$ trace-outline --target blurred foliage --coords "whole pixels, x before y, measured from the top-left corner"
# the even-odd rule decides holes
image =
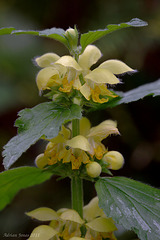
[[[123,76],[123,83],[116,86],[115,90],[127,91],[148,82],[152,82],[160,78],[160,0],[133,0],[135,1],[117,0],[78,0],[40,1],[0,0],[0,27],[9,27],[13,26],[17,29],[33,29],[41,30],[53,27],[58,27],[66,29],[72,27],[76,24],[78,29],[81,33],[100,28],[104,28],[107,24],[126,22],[133,18],[137,17],[148,22],[149,27],[127,29],[121,30],[109,35],[96,43],[103,54],[102,61],[112,58],[120,59],[139,72],[131,76]],[[143,100],[126,105],[122,105],[114,108],[88,114],[93,126],[108,118],[116,119],[122,136],[111,137],[104,141],[111,151],[112,147],[123,154],[126,160],[126,166],[116,174],[134,178],[150,184],[159,188],[160,150],[160,136],[159,97],[154,98],[148,97]],[[27,107],[32,107],[46,99],[38,95],[38,90],[35,83],[35,79],[38,69],[33,63],[34,57],[47,52],[54,52],[60,55],[68,53],[64,46],[53,40],[31,36],[8,36],[0,36],[0,39],[0,149],[12,137],[16,134],[16,128],[12,127],[17,117],[17,111]],[[64,180],[58,183],[53,179],[39,186],[22,191],[17,195],[12,204],[3,211],[0,216],[0,221],[4,223],[1,227],[2,236],[5,233],[30,233],[38,222],[33,222],[24,215],[24,211],[28,211],[41,206],[47,206],[56,209],[66,206],[70,207],[70,199],[69,180]],[[40,141],[36,144],[21,157],[16,166],[27,165],[33,166],[35,157],[44,149],[44,143]],[[95,195],[95,191],[90,183],[85,182],[85,204]],[[127,240],[137,238],[134,234],[125,232],[121,227],[118,233],[119,239]]]

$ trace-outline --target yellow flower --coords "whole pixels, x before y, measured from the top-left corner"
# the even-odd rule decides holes
[[[61,209],[56,212],[49,208],[44,207],[36,209],[30,212],[26,213],[29,216],[40,221],[50,221],[49,225],[41,225],[34,229],[30,236],[29,240],[39,239],[39,240],[43,239],[48,240],[53,236],[53,240],[58,240],[63,238],[63,240],[70,240],[68,239],[76,240],[84,239],[93,240],[101,240],[104,238],[108,238],[111,240],[116,240],[115,236],[114,236],[113,232],[117,230],[117,229],[112,218],[106,217],[102,210],[98,205],[98,198],[96,197],[90,201],[90,203],[83,208],[84,219],[82,219],[76,211],[71,209]],[[81,231],[80,229],[82,225],[86,227],[86,234],[84,238],[81,238]]]
[[[114,75],[123,74],[129,72],[133,72],[134,70],[126,65],[126,64],[118,60],[109,60],[102,63],[98,67],[91,71],[90,68],[99,60],[102,55],[100,51],[96,46],[92,45],[88,45],[80,56],[77,62],[73,57],[65,55],[61,57],[56,54],[52,53],[45,54],[35,59],[36,63],[42,68],[38,74],[36,80],[38,88],[41,91],[55,86],[59,87],[59,91],[68,93],[72,91],[72,88],[79,90],[84,97],[89,101],[91,97],[94,102],[104,103],[108,101],[108,97],[116,97],[112,92],[108,90],[106,84],[114,85],[120,82],[118,78]],[[83,77],[83,83],[81,80]]]
[[[61,57],[56,54],[52,53],[47,53],[35,59],[37,65],[41,67],[43,69],[39,71],[39,72],[36,78],[36,80],[39,91],[45,90],[55,86],[59,87],[59,91],[64,92],[70,92],[72,88],[79,89],[81,85],[80,81],[77,77],[82,71],[81,67],[79,65],[73,57],[69,56],[65,56]]]
[[[104,98],[101,96],[111,97],[115,97],[115,95],[110,92],[107,88],[106,84],[114,85],[115,84],[119,83],[119,79],[114,75],[121,74],[126,72],[135,71],[129,67],[124,63],[118,60],[109,60],[104,62],[98,67],[91,71],[90,67],[98,61],[102,55],[100,51],[96,46],[92,45],[88,45],[84,51],[79,57],[79,58],[78,62],[82,69],[83,67],[83,72],[82,72],[85,82],[85,83],[80,89],[80,91],[84,97],[88,100],[92,97],[92,101],[101,103],[109,101],[108,100],[108,98]]]
[[[95,157],[99,160],[103,158],[104,155],[107,151],[105,146],[100,142],[105,138],[112,134],[120,134],[116,126],[116,122],[111,120],[107,120],[103,122],[97,126],[91,128],[91,124],[87,118],[82,118],[80,121],[80,135],[71,138],[71,129],[62,126],[61,130],[58,135],[54,138],[49,140],[49,142],[46,147],[44,154],[40,154],[36,159],[36,165],[40,168],[44,168],[47,164],[50,165],[56,164],[57,162],[62,160],[63,163],[67,163],[71,162],[72,166],[72,169],[79,169],[82,163],[87,164],[91,162],[91,158]]]
[[[52,165],[57,163],[57,162],[62,160],[63,163],[67,163],[71,162],[72,166],[72,169],[79,169],[79,168],[83,162],[85,164],[90,162],[88,155],[84,152],[90,150],[90,145],[86,138],[83,136],[76,136],[74,139],[74,143],[73,143],[71,148],[67,147],[71,137],[71,130],[67,128],[62,125],[61,131],[59,133],[55,138],[49,140],[49,141],[43,154],[38,155],[35,161],[37,166],[38,167],[42,169],[48,164],[48,165]]]

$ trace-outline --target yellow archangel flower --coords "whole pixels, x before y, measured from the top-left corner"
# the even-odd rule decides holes
[[[72,166],[72,169],[79,169],[82,163],[86,164],[92,161],[94,156],[99,160],[103,158],[103,156],[107,151],[105,146],[100,142],[111,134],[120,134],[116,126],[116,122],[111,120],[107,120],[101,123],[97,126],[92,128],[89,120],[83,117],[80,121],[80,135],[71,138],[71,129],[62,126],[61,130],[56,138],[50,139],[45,151],[44,154],[40,154],[36,159],[36,163],[39,168],[43,168],[46,165],[52,165],[62,160],[63,163],[71,162]]]
[[[83,211],[84,218],[83,220],[75,210],[67,209],[61,209],[57,211],[57,212],[49,208],[44,207],[36,209],[30,212],[26,213],[29,216],[40,221],[50,221],[49,225],[41,225],[34,229],[30,236],[29,240],[39,239],[40,240],[50,240],[48,239],[59,240],[61,239],[66,240],[78,240],[82,239],[95,240],[102,240],[103,238],[107,238],[111,240],[116,240],[113,232],[117,230],[117,229],[112,218],[108,218],[98,206],[98,197],[94,197],[88,205],[84,206]],[[85,237],[81,238],[82,233],[81,232],[81,227],[84,226],[86,230]]]
[[[95,102],[103,103],[108,101],[108,97],[116,97],[112,92],[108,90],[106,84],[114,85],[120,82],[118,78],[115,75],[123,74],[127,72],[133,72],[134,70],[121,61],[117,60],[109,60],[102,63],[98,67],[91,71],[90,68],[94,64],[99,60],[102,55],[100,50],[96,46],[92,45],[88,45],[80,56],[77,62],[73,57],[65,55],[61,57],[54,53],[48,53],[41,56],[35,59],[36,63],[43,69],[39,71],[36,80],[39,91],[45,90],[55,86],[59,86],[59,91],[68,93],[75,89],[79,90],[84,97],[88,100],[92,99]],[[83,77],[83,83],[81,80]]]

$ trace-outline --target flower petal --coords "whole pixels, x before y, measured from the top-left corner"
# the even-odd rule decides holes
[[[59,217],[57,213],[53,210],[49,208],[45,207],[40,207],[42,208],[38,208],[32,211],[26,213],[26,215],[27,215],[38,220],[43,221],[59,220]]]
[[[100,65],[99,66],[98,68],[102,68],[107,69],[113,73],[114,74],[122,74],[127,72],[131,72],[135,71],[135,70],[131,68],[121,61],[117,60],[108,60],[104,62]]]
[[[50,87],[55,84],[55,79],[58,78],[59,78],[59,74],[58,70],[52,67],[47,67],[43,69],[39,71],[39,72],[36,78],[36,82],[39,90],[44,90]]]
[[[85,84],[80,87],[80,91],[83,96],[88,100],[90,99],[91,94],[91,90],[89,86],[85,83]]]
[[[81,86],[82,86],[80,80],[77,78],[76,78],[73,84],[73,88],[79,90],[80,90]]]
[[[80,66],[84,69],[88,69],[89,70],[91,66],[97,62],[101,57],[102,56],[101,52],[96,46],[92,45],[88,45],[85,49],[83,53],[79,56],[79,58],[78,62]]]
[[[60,218],[61,216],[61,219],[70,221],[75,222],[81,224],[85,223],[84,222],[84,221],[75,210],[70,209],[65,211],[61,214]]]
[[[27,239],[30,240],[49,240],[57,234],[58,232],[51,227],[46,225],[42,225],[37,227],[32,231],[32,232],[29,238]]]
[[[72,148],[76,148],[81,149],[85,151],[89,151],[91,147],[87,139],[88,138],[83,137],[85,136],[79,135],[75,137],[74,137],[70,140],[66,141],[66,145],[70,146]]]
[[[116,78],[114,74],[107,69],[101,68],[97,68],[95,69],[85,76],[84,79],[90,80],[96,83],[100,83],[98,84],[102,83],[115,84],[119,83],[119,79],[117,77]]]
[[[53,63],[57,61],[57,60],[61,57],[54,53],[47,53],[41,56],[36,58],[35,60],[38,65],[39,66],[43,68],[46,67],[52,66]]]
[[[107,135],[114,134],[119,134],[119,132],[117,128],[116,127],[116,122],[115,122],[111,120],[107,120],[103,122],[102,123],[95,127],[93,127],[90,129],[90,133],[86,136],[88,137],[92,137],[96,140],[94,141],[101,141],[105,138],[109,136]]]
[[[82,71],[82,69],[73,57],[69,56],[65,56],[61,57],[57,62],[56,60],[55,64],[59,64],[68,68],[70,67],[73,68],[78,71]]]
[[[87,222],[92,220],[92,219],[96,218],[100,216],[105,216],[105,215],[102,209],[99,208],[98,203],[99,202],[98,197],[94,197],[85,207],[84,205],[83,211],[83,215],[85,220],[87,220]]]
[[[112,232],[116,230],[117,230],[116,226],[115,226],[113,221],[112,218],[106,218],[100,217],[98,218],[97,218],[86,224],[86,226],[90,228],[95,231],[100,232]]]

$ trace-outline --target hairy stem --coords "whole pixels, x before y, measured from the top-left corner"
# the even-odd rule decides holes
[[[72,203],[72,209],[76,210],[83,219],[83,180],[77,175],[79,174],[75,174],[71,179],[71,185]],[[75,119],[73,120],[72,121],[72,137],[74,137],[80,134],[80,126],[79,119]],[[77,171],[77,172],[74,173],[78,173],[78,169],[73,171]]]

